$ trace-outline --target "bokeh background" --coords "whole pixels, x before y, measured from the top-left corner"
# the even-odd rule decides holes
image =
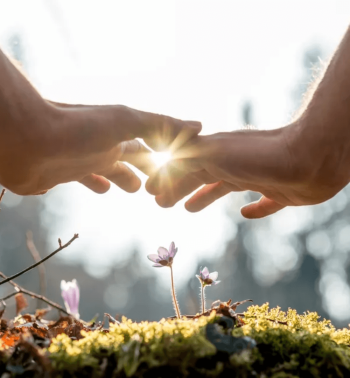
[[[300,105],[302,96],[320,64],[330,58],[350,21],[350,2],[346,0],[293,0],[210,1],[202,0],[116,1],[0,0],[0,47],[22,64],[34,86],[48,99],[62,102],[96,104],[120,104],[184,119],[201,120],[204,134],[236,130],[247,124],[268,130],[286,125]],[[350,320],[350,189],[346,188],[331,200],[318,206],[286,209],[266,219],[247,221],[240,214],[239,208],[248,201],[259,198],[256,193],[232,193],[198,214],[186,213],[182,202],[170,209],[160,209],[143,188],[136,194],[128,194],[114,186],[106,195],[97,195],[75,182],[54,189],[42,197],[20,197],[9,193],[5,195],[0,214],[0,270],[9,276],[33,262],[26,246],[26,232],[30,230],[39,253],[44,256],[56,248],[58,236],[65,242],[78,232],[81,238],[45,264],[48,297],[61,303],[59,281],[77,278],[81,291],[81,316],[87,321],[97,313],[123,314],[135,320],[160,318],[173,315],[170,293],[170,278],[168,269],[154,269],[145,256],[174,241],[180,249],[173,266],[182,313],[189,314],[199,311],[199,284],[195,277],[201,265],[219,272],[220,285],[207,289],[208,306],[213,300],[239,300],[250,298],[258,305],[268,301],[272,306],[291,307],[301,312],[309,310],[331,319],[338,326],[347,326]],[[40,292],[38,271],[32,271],[17,280],[27,288]],[[0,286],[1,297],[12,291],[11,287]],[[14,311],[14,299],[8,301],[8,314]],[[31,300],[31,308],[37,307],[37,301]],[[147,178],[140,173],[143,183]]]

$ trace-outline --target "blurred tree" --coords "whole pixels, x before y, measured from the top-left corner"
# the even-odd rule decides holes
[[[251,101],[247,101],[243,104],[242,109],[242,116],[243,124],[246,125],[251,125],[254,123],[253,118],[253,107]]]

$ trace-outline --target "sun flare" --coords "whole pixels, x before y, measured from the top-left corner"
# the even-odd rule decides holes
[[[151,158],[158,168],[164,165],[172,159],[172,156],[170,152],[152,152]]]

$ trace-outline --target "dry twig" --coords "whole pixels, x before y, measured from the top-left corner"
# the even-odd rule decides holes
[[[40,255],[34,243],[33,239],[33,235],[31,231],[26,232],[26,243],[27,247],[33,258],[36,263],[40,261],[41,259]],[[46,272],[44,264],[42,264],[38,266],[39,275],[40,289],[40,295],[45,296],[46,294],[47,283],[46,282]],[[39,308],[39,299],[38,301],[37,308]]]
[[[40,300],[46,303],[50,306],[66,314],[67,315],[71,316],[63,307],[56,303],[50,300],[44,296],[35,293],[25,289],[13,281],[1,272],[0,271],[0,276],[3,278],[10,284],[14,287],[16,291],[6,296],[7,297],[0,298],[0,302],[2,302],[14,296],[19,293],[22,293],[28,295],[32,297]]]
[[[41,264],[53,256],[57,253],[66,248],[76,239],[80,236],[78,234],[74,234],[74,235],[66,244],[62,245],[56,250],[47,256],[36,263],[21,271],[12,276],[8,277],[7,278],[0,282],[0,286],[5,283],[9,282],[9,281],[14,279],[20,276],[25,273]]]

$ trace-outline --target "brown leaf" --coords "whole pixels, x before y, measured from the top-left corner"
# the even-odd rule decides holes
[[[248,300],[245,300],[233,303],[234,304],[230,305],[231,309],[233,309],[235,311],[238,306],[247,302],[252,302],[254,301],[250,299],[246,299]]]
[[[18,341],[20,338],[21,337],[17,334],[12,334],[12,333],[8,331],[4,333],[0,339],[0,346],[3,348],[13,347]]]
[[[65,333],[65,328],[59,327],[54,327],[56,328],[51,328],[48,332],[48,336],[51,338],[53,338],[60,334]]]
[[[69,316],[62,316],[62,317],[52,324],[49,325],[49,327],[50,329],[58,326],[64,328],[65,328],[69,325],[74,323],[76,321],[73,317]]]
[[[83,338],[83,337],[80,332],[80,331],[84,329],[83,325],[81,323],[77,323],[69,326],[65,329],[65,333],[71,338],[79,340],[79,339]],[[87,330],[86,328],[85,330]]]
[[[22,293],[19,293],[15,295],[16,305],[16,315],[18,316],[22,310],[29,306],[28,305],[27,301],[25,297]]]
[[[47,313],[51,311],[52,308],[49,305],[49,307],[42,309],[36,309],[35,316],[35,318],[39,320],[44,317]]]
[[[35,320],[36,320],[34,316],[30,314],[25,314],[21,316],[23,317],[22,318],[27,322],[35,322]]]
[[[40,337],[45,338],[48,336],[48,332],[47,328],[38,326],[37,322],[32,325],[34,326],[30,328],[30,332],[33,334],[35,334]]]

